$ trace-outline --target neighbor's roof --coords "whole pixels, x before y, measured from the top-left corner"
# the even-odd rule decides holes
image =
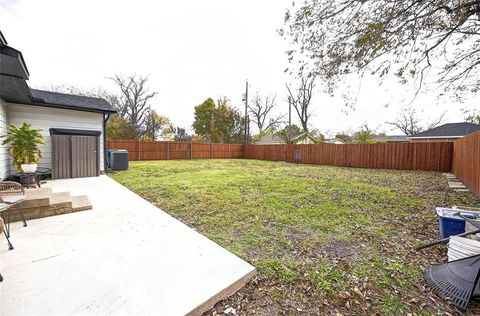
[[[346,143],[342,140],[338,138],[331,138],[329,139],[325,139],[324,143],[331,144],[339,144],[339,143],[343,144]]]
[[[378,141],[393,142],[408,142],[409,140],[409,138],[405,135],[377,135],[373,138]]]
[[[254,144],[285,144],[286,142],[285,138],[283,136],[277,135],[264,135]]]
[[[475,132],[480,131],[480,125],[466,122],[460,123],[451,123],[445,124],[423,132],[417,134],[409,137],[410,138],[433,138],[456,137],[462,137]]]
[[[42,103],[58,107],[76,110],[80,110],[112,113],[116,112],[110,104],[106,100],[99,98],[75,95],[41,90],[34,89],[30,89],[31,94],[33,98],[33,102],[38,105]]]

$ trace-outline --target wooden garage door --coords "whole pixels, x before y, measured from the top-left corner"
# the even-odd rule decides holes
[[[99,176],[99,157],[98,153],[99,145],[99,140],[97,136],[63,135],[52,135],[52,175],[54,179],[69,178],[84,177]]]

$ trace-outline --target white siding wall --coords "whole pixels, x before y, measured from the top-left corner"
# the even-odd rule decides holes
[[[1,145],[4,138],[0,138],[0,180],[6,178],[8,175],[10,161],[8,151],[8,146]],[[6,134],[8,126],[8,122],[6,113],[6,109],[7,105],[0,97],[0,136],[4,136]]]
[[[35,106],[14,104],[7,104],[8,123],[20,126],[25,122],[31,124],[33,128],[37,128],[43,130],[41,132],[45,139],[45,145],[40,145],[42,156],[39,166],[43,167],[52,168],[51,141],[49,129],[54,128],[89,130],[100,131],[102,133],[99,137],[100,141],[100,171],[104,170],[103,142],[103,114],[97,113]],[[10,165],[11,170],[15,169]]]

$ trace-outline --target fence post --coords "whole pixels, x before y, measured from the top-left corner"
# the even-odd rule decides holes
[[[142,160],[140,159],[141,153],[141,144],[139,139],[137,144],[138,152],[138,161]]]
[[[416,142],[412,142],[413,150],[412,166],[412,170],[416,170],[417,162],[417,145],[416,147],[417,143]]]
[[[228,158],[230,159],[231,158],[230,149],[230,144],[228,144]]]
[[[210,159],[214,158],[213,157],[213,145],[214,144],[210,143]]]
[[[167,160],[169,160],[169,143],[167,140]]]
[[[193,157],[193,142],[191,142],[190,145],[190,158],[192,161]]]

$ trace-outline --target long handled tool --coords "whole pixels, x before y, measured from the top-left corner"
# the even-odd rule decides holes
[[[468,222],[477,228],[477,229],[467,232],[462,233],[454,236],[459,237],[464,237],[473,234],[480,233],[480,223],[474,221],[466,217],[459,212],[454,214],[452,214],[458,216],[464,220]],[[449,240],[451,236],[449,236],[449,237],[437,240],[433,242],[422,245],[415,248],[416,251],[423,249],[428,248],[435,245],[444,243],[449,241]]]
[[[465,310],[473,296],[478,285],[480,274],[480,255],[473,256],[449,262],[445,264],[429,267],[424,270],[424,281],[435,290],[440,297],[450,299],[453,304],[459,308]],[[472,234],[476,232],[480,232],[480,224],[458,212],[454,215],[458,216],[478,229],[461,234],[456,236]],[[444,239],[448,240],[449,238]]]
[[[449,240],[451,236],[446,238],[445,238],[434,241],[417,247],[416,246],[415,250],[419,250],[423,249],[428,248],[435,245],[444,243],[449,241]],[[473,234],[480,233],[480,228],[467,232],[465,232],[454,236],[460,237],[464,237]]]

